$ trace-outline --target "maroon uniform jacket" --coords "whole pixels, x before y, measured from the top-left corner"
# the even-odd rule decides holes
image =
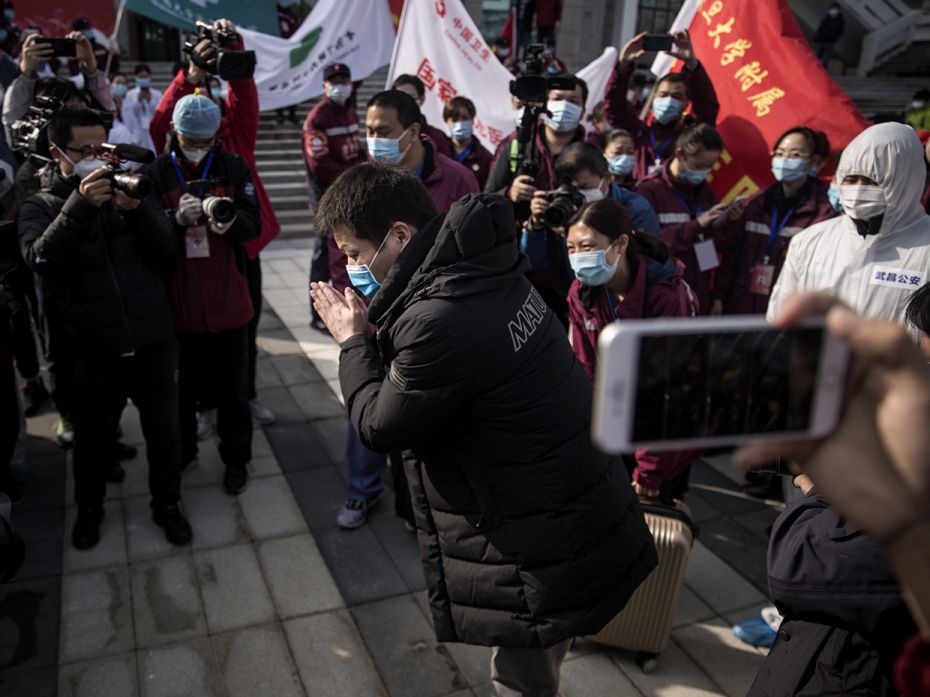
[[[701,314],[709,314],[711,302],[711,271],[701,272],[694,248],[697,243],[707,240],[715,240],[721,231],[713,225],[702,228],[696,217],[719,203],[707,182],[694,186],[672,180],[667,164],[659,173],[642,181],[637,192],[651,204],[659,219],[662,239],[668,244],[674,256],[682,260],[685,265],[684,278],[698,298]]]
[[[481,143],[476,136],[472,136],[471,144],[461,153],[455,153],[453,146],[452,151],[451,158],[471,171],[478,180],[479,190],[483,190],[488,178],[489,173],[492,160],[492,155]]]
[[[723,302],[725,314],[766,314],[769,295],[751,292],[753,272],[759,265],[772,265],[774,272],[771,282],[773,287],[783,266],[792,236],[818,222],[834,217],[836,213],[829,201],[826,188],[818,179],[810,178],[794,201],[784,201],[780,184],[775,184],[750,199],[742,218],[726,226],[719,248],[723,258],[715,279],[713,298]],[[777,236],[771,239],[773,228]]]
[[[359,134],[359,123],[356,109],[349,104],[340,105],[324,96],[314,107],[308,115],[303,128],[303,143],[305,159],[311,176],[319,185],[321,190],[325,190],[344,171],[354,165],[367,159],[365,151],[362,147]]]
[[[677,121],[667,125],[657,122],[651,114],[646,121],[641,120],[638,113],[632,110],[627,101],[627,93],[633,72],[632,66],[621,72],[619,67],[615,68],[610,78],[605,95],[605,115],[612,128],[628,130],[632,135],[637,149],[636,155],[637,161],[633,171],[634,178],[638,180],[648,176],[658,158],[664,166],[674,155],[676,139],[686,125],[695,121],[715,125],[719,110],[719,105],[713,85],[703,66],[699,65],[692,71],[683,69],[691,102],[691,115],[686,115]]]

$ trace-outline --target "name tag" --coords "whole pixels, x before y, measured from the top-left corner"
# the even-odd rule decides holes
[[[921,287],[925,281],[925,273],[921,271],[902,269],[880,266],[875,266],[872,271],[872,275],[870,281],[870,285],[890,287],[896,287],[902,289],[906,289],[915,290]]]
[[[713,240],[705,240],[695,244],[694,249],[697,259],[700,272],[705,272],[713,269],[719,267],[719,260]]]
[[[665,224],[684,223],[688,222],[691,220],[690,216],[684,213],[660,213],[658,216],[660,224],[665,225]]]
[[[208,258],[210,255],[209,241],[207,233],[207,228],[204,226],[191,226],[186,229],[185,236],[186,258],[190,259],[199,258]]]

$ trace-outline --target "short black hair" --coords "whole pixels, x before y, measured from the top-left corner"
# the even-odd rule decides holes
[[[98,112],[85,108],[63,108],[54,114],[50,120],[48,127],[48,139],[50,144],[62,149],[72,140],[72,129],[76,126],[99,126],[106,131],[105,123]]]
[[[795,126],[787,130],[779,136],[775,143],[774,149],[777,149],[783,140],[790,135],[797,134],[804,136],[807,141],[812,154],[819,157],[823,160],[829,157],[831,151],[828,137],[824,132],[812,129],[805,126]]]
[[[454,120],[466,120],[473,119],[476,115],[476,108],[473,102],[465,96],[454,96],[445,104],[443,112],[443,121]]]
[[[419,178],[403,168],[378,162],[367,162],[356,165],[342,173],[328,189],[320,200],[314,222],[317,229],[327,234],[338,227],[345,227],[358,237],[379,245],[383,241],[392,224],[399,221],[407,223],[419,230],[438,214],[428,191]]]
[[[568,146],[557,159],[554,170],[554,180],[558,185],[570,183],[581,172],[589,172],[600,177],[607,177],[608,169],[607,162],[601,150],[592,144],[584,142],[576,142]]]
[[[906,321],[920,331],[924,336],[930,336],[930,283],[927,283],[913,293],[908,300],[905,313]]]
[[[152,71],[148,65],[143,63],[135,65],[134,72],[133,70],[135,76],[143,72],[147,72],[151,74]]]
[[[397,112],[399,121],[405,129],[416,123],[423,123],[419,107],[414,99],[402,91],[393,89],[380,92],[373,96],[367,104],[366,110],[375,107],[388,108],[393,109]]]
[[[930,101],[930,88],[922,88],[915,93],[912,99],[919,100]]]
[[[80,94],[80,91],[72,81],[56,77],[44,77],[37,80],[35,87],[34,94],[36,97],[43,96],[54,96],[59,98],[64,102]]]
[[[582,92],[582,99],[583,105],[587,103],[589,91],[589,89],[586,81],[576,75],[564,75],[557,78],[560,80],[564,80],[569,79],[574,81],[575,83],[574,87],[580,87]],[[559,88],[550,87],[549,91]]]
[[[684,129],[679,135],[676,141],[676,150],[680,149],[690,156],[702,150],[721,151],[725,148],[724,142],[718,131],[711,125],[704,123],[699,123]]]
[[[398,86],[408,85],[413,86],[419,98],[425,97],[425,85],[419,77],[411,74],[402,74],[396,78],[392,84],[392,89],[397,89]]]

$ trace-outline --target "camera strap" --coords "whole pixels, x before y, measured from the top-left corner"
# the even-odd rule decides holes
[[[180,183],[184,193],[190,193],[188,185],[181,168],[177,160],[176,153],[172,149],[170,156],[173,165],[175,169]],[[200,176],[201,179],[207,179],[210,168],[214,159],[215,151],[211,150],[207,157],[203,172]]]

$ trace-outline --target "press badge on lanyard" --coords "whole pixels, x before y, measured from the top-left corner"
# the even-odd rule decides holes
[[[188,226],[185,231],[185,251],[187,259],[210,258],[210,253],[209,235],[206,225]],[[171,159],[179,179],[181,186],[185,193],[189,193],[189,188],[178,163],[175,153],[171,151]],[[206,179],[213,161],[214,153],[211,151],[206,162],[201,178]]]
[[[714,241],[710,239],[705,240],[703,234],[700,234],[693,248],[696,256],[700,272],[706,272],[719,267],[719,260]],[[674,193],[692,220],[696,219],[702,214],[700,199],[696,203],[696,208],[694,211],[687,202],[678,192],[673,190]]]
[[[770,263],[770,255],[775,242],[793,214],[795,209],[791,209],[780,222],[777,216],[777,210],[773,210],[767,247],[767,252],[762,263],[754,266],[752,270],[752,275],[749,288],[751,293],[767,296],[770,294],[773,283],[775,266]]]
[[[650,126],[649,133],[654,155],[654,164],[647,169],[647,176],[653,176],[662,170],[662,155],[666,152],[674,137],[670,136],[660,145],[658,145],[652,128]]]

